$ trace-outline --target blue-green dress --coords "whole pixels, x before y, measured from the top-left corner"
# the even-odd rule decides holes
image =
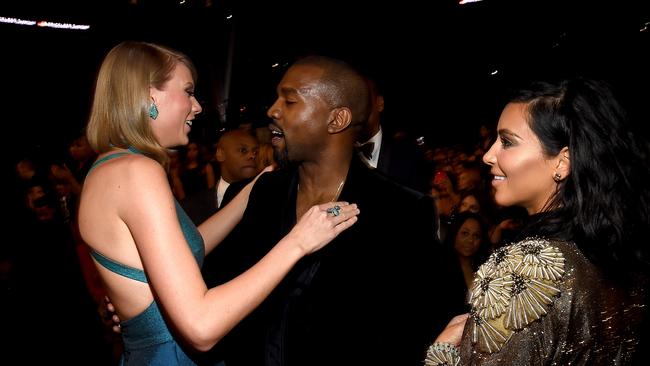
[[[121,323],[121,329],[124,346],[124,352],[121,359],[120,365],[197,365],[174,338],[164,320],[158,305],[154,300],[147,309],[133,318]],[[198,264],[202,266],[205,254],[204,242],[196,227],[181,207],[177,201],[175,201],[177,216],[184,236]],[[91,250],[91,254],[102,266],[115,273],[144,283],[148,282],[146,275],[142,270],[125,265],[103,255],[97,251]],[[103,162],[132,153],[139,153],[134,149],[128,149],[131,151],[109,155],[95,162],[89,172]]]

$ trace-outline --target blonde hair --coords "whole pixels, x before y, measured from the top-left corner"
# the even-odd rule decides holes
[[[151,106],[150,87],[162,89],[167,81],[171,79],[173,71],[179,62],[188,67],[195,82],[197,78],[195,66],[186,55],[166,47],[150,43],[127,41],[117,45],[106,55],[98,73],[87,130],[87,138],[93,149],[100,154],[108,151],[115,147],[133,147],[145,155],[157,161],[167,169],[169,162],[167,151],[155,138],[149,117],[149,111]]]
[[[273,148],[271,144],[266,142],[262,142],[259,146],[259,150],[256,156],[256,164],[259,171],[270,165],[276,165]]]

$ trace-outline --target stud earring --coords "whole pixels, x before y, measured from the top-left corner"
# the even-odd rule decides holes
[[[150,105],[149,115],[151,118],[155,120],[158,117],[159,113],[159,112],[155,103],[156,102],[152,102],[151,107]]]
[[[561,176],[559,173],[555,172],[553,176],[554,181],[556,182],[560,182],[562,177]]]

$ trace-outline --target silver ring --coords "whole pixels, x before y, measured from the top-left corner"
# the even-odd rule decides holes
[[[338,205],[331,207],[326,210],[327,213],[332,215],[334,217],[339,216],[340,214],[341,207]]]

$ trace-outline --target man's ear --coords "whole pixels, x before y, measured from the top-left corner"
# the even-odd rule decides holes
[[[225,156],[225,152],[223,148],[217,147],[215,155],[216,160],[219,162],[223,162],[226,160]]]
[[[349,108],[345,107],[339,107],[332,110],[329,121],[327,127],[328,132],[333,134],[338,133],[346,129],[350,125],[351,121],[351,112]]]
[[[376,98],[377,111],[381,113],[382,112],[383,112],[385,106],[384,103],[384,97],[380,95],[379,94]]]

